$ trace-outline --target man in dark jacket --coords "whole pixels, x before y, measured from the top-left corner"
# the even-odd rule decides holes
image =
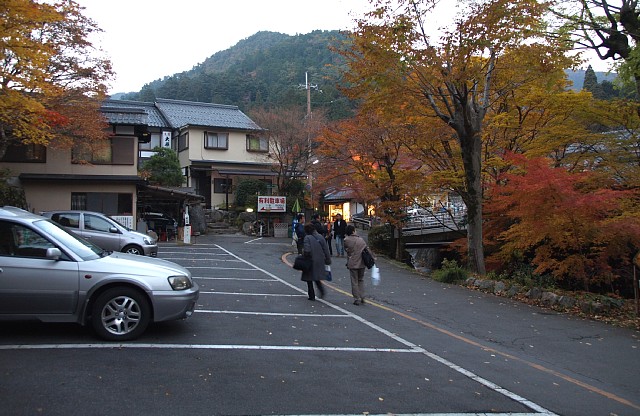
[[[337,214],[333,227],[334,236],[336,241],[336,252],[338,257],[341,257],[345,255],[344,244],[344,240],[346,232],[347,223],[342,219],[342,214]]]
[[[313,224],[316,230],[322,237],[326,239],[327,229],[324,225],[320,222],[318,214],[313,214],[312,217],[311,224]]]

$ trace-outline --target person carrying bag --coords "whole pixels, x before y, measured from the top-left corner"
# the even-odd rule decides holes
[[[349,269],[351,282],[352,294],[354,298],[354,304],[358,305],[366,303],[365,299],[364,280],[364,274],[366,267],[363,257],[363,251],[370,252],[365,241],[355,233],[355,227],[352,225],[347,225],[346,230],[346,236],[344,240],[344,246],[347,256],[347,268]]]
[[[311,267],[307,270],[302,270],[301,280],[307,282],[308,296],[308,300],[315,300],[315,296],[314,283],[318,291],[320,298],[324,298],[325,292],[322,280],[327,280],[327,273],[324,266],[332,264],[326,240],[316,231],[314,224],[309,223],[304,225],[305,236],[303,240],[303,256],[310,261]]]

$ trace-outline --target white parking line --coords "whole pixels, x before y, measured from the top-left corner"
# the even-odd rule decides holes
[[[232,260],[221,258],[209,258],[207,259],[197,259],[197,261],[202,262],[202,261],[229,262],[240,262],[236,259],[232,259]],[[195,260],[194,259],[193,257],[179,258],[181,257],[166,257],[165,259],[172,261],[180,260],[185,261]]]
[[[412,350],[418,350],[430,358],[494,391],[503,395],[535,411],[539,414],[550,416],[556,416],[554,413],[533,402],[473,373],[438,355],[430,352],[423,348],[416,345],[409,341],[404,339],[353,313],[327,301],[320,299],[319,301],[343,313],[352,317],[360,322],[408,347]],[[302,293],[306,293],[305,291],[285,281],[271,273],[261,268],[221,247],[220,248],[224,251],[265,274]]]
[[[357,347],[332,347],[290,346],[268,345],[216,345],[194,344],[173,344],[151,343],[126,343],[122,344],[106,343],[89,343],[87,344],[49,344],[29,345],[25,344],[17,345],[0,345],[0,350],[15,350],[70,349],[175,349],[193,349],[216,350],[261,350],[284,351],[321,351],[330,352],[334,351],[351,352],[373,352],[396,353],[417,353],[422,352],[417,350],[385,348]]]
[[[251,315],[262,316],[285,316],[308,317],[321,317],[344,318],[350,318],[349,316],[340,314],[315,314],[295,313],[273,312],[252,312],[232,310],[225,311],[223,310],[195,310],[196,313],[223,314]]]
[[[249,281],[259,281],[272,282],[275,280],[268,278],[248,278],[228,277],[193,277],[194,279],[203,280],[226,280]],[[225,269],[228,270],[254,270],[252,269]]]
[[[188,266],[190,267],[185,267],[190,270],[193,269],[206,269],[227,270],[234,270],[253,271],[257,269],[252,268],[239,268],[223,267],[203,266]]]
[[[301,294],[275,294],[257,293],[235,292],[208,291],[200,291],[200,294],[226,295],[250,296],[274,297],[305,297]],[[246,280],[245,278],[241,280]]]
[[[476,382],[534,411],[536,413],[512,413],[492,414],[492,416],[508,415],[513,416],[532,416],[536,415],[557,416],[556,414],[466,369],[405,339],[369,321],[358,315],[339,306],[322,299],[317,300],[336,310],[340,314],[299,314],[229,311],[196,310],[197,313],[258,315],[283,316],[299,316],[325,318],[352,318],[407,347],[404,348],[321,347],[274,345],[213,345],[189,344],[134,343],[117,344],[111,343],[63,344],[30,344],[0,345],[0,350],[31,350],[54,349],[195,349],[218,350],[256,350],[301,351],[347,352],[420,353]],[[218,249],[251,267],[247,268],[189,267],[189,269],[214,269],[258,271],[302,294],[288,296],[306,296],[306,291],[245,260],[216,244],[211,244],[212,248]],[[485,416],[487,413],[465,413],[463,414],[445,414],[449,416]],[[422,414],[426,416],[446,416],[441,414]],[[215,294],[220,292],[203,292]]]

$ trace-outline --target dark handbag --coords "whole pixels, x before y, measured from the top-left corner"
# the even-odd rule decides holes
[[[303,255],[298,255],[295,259],[293,266],[294,269],[299,270],[304,272],[306,271],[310,271],[312,268],[313,262],[312,264],[312,259]]]
[[[362,258],[363,262],[367,268],[367,269],[371,269],[375,264],[375,260],[371,253],[369,252],[368,248],[365,247],[363,251],[362,252]]]

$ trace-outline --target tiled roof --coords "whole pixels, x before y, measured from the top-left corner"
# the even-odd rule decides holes
[[[355,198],[357,194],[353,190],[349,189],[335,189],[326,193],[323,199],[326,201],[330,201],[349,200]]]
[[[178,128],[190,126],[212,127],[229,129],[250,130],[262,130],[259,126],[235,106],[204,103],[164,99],[157,99],[155,105],[162,113],[169,123],[171,127]]]
[[[164,118],[154,103],[123,100],[115,100],[109,99],[102,102],[101,110],[112,124],[140,124],[136,123],[128,122],[124,115],[120,118],[111,118],[116,109],[123,111],[127,109],[144,111],[147,115],[146,126],[164,128],[170,127],[169,123]]]
[[[113,124],[144,125],[146,126],[148,122],[148,117],[147,113],[144,109],[140,108],[112,107],[102,107],[101,111],[107,119],[109,123]]]

